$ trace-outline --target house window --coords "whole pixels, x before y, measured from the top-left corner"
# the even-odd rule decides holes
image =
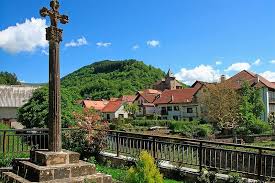
[[[179,120],[178,116],[173,116],[174,121],[175,120]]]
[[[124,118],[124,115],[123,114],[119,114],[119,118]]]
[[[107,114],[107,120],[110,120],[110,114]]]
[[[167,120],[167,117],[162,117],[163,120]]]
[[[167,109],[167,111],[172,111],[172,106],[168,106]]]
[[[174,111],[179,111],[179,106],[174,106]]]
[[[193,113],[193,108],[187,108],[187,113]]]

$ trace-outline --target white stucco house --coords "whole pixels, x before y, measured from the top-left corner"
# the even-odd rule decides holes
[[[174,120],[185,120],[192,121],[197,119],[201,116],[200,106],[195,99],[195,96],[198,90],[197,88],[184,88],[186,89],[167,90],[163,91],[154,102],[156,108],[156,112],[160,117],[161,115],[161,119]]]
[[[104,120],[111,120],[121,118],[128,118],[128,111],[127,113],[124,109],[124,106],[125,102],[123,101],[110,101],[102,110],[102,115]]]

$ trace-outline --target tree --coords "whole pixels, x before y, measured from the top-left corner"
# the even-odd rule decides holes
[[[262,99],[260,95],[260,91],[259,89],[255,87],[251,87],[248,82],[244,82],[241,89],[240,94],[241,94],[241,98],[240,111],[242,115],[244,122],[248,123],[251,121],[255,121],[255,119],[259,119],[261,116],[264,110],[264,104]]]
[[[19,85],[20,83],[17,78],[17,76],[13,73],[14,74],[7,72],[0,72],[0,84],[9,85]]]
[[[27,103],[20,108],[18,110],[18,121],[19,121],[27,128],[32,128],[36,127],[39,128],[43,128],[48,127],[48,87],[43,87],[41,88],[36,90],[33,94],[33,95]],[[61,113],[62,127],[66,127],[71,126],[76,124],[74,119],[73,112],[81,110],[81,106],[77,105],[76,102],[77,99],[80,98],[77,94],[67,89],[63,88],[61,88]]]
[[[135,116],[139,109],[138,105],[135,103],[126,103],[124,106],[125,111],[129,113],[128,114],[134,118],[135,118]]]
[[[199,101],[201,102],[203,111],[204,111],[206,119],[211,122],[217,127],[221,129],[233,129],[237,128],[240,124],[241,120],[241,117],[239,112],[240,98],[237,92],[234,90],[230,88],[224,83],[218,83],[220,84],[215,84],[207,85],[199,97]]]
[[[83,152],[80,153],[88,155],[86,156],[93,155],[98,155],[102,149],[106,146],[106,139],[109,128],[109,123],[106,121],[102,121],[100,116],[97,112],[92,109],[88,109],[86,108],[79,112],[73,112],[74,117],[77,122],[77,128],[78,126],[83,133],[84,130],[84,137],[85,143],[84,147],[81,147],[82,151]],[[67,139],[72,139],[75,137],[73,136],[72,136]],[[78,141],[75,142],[71,144],[78,144]],[[75,138],[79,140],[77,137],[77,133]],[[80,139],[81,143],[84,139]]]

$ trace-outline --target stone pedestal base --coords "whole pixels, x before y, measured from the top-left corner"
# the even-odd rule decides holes
[[[112,181],[111,176],[102,174],[100,173],[96,173],[96,168],[94,164],[89,163],[79,160],[79,154],[77,153],[64,150],[63,152],[51,152],[44,150],[36,150],[31,152],[30,159],[14,159],[13,164],[12,171],[3,173],[3,178],[5,183],[28,183],[32,182],[55,183],[60,183],[64,182],[73,183],[87,183],[91,182],[96,183],[111,183]]]

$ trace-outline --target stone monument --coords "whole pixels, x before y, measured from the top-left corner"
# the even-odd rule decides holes
[[[80,154],[78,153],[65,150],[62,150],[61,129],[61,112],[60,89],[60,76],[59,53],[59,45],[62,40],[62,29],[57,28],[59,20],[63,24],[68,23],[68,16],[59,14],[59,2],[55,0],[50,1],[50,10],[44,7],[40,11],[40,15],[43,17],[49,16],[51,21],[51,26],[46,29],[46,38],[49,42],[49,149],[45,150],[31,150],[29,159],[14,159],[12,169],[8,172],[3,172],[3,178],[5,183],[22,183],[37,182],[54,183],[58,182],[63,183],[67,182],[78,183],[90,182],[103,183],[112,183],[112,176],[96,173],[95,165],[79,160]]]

